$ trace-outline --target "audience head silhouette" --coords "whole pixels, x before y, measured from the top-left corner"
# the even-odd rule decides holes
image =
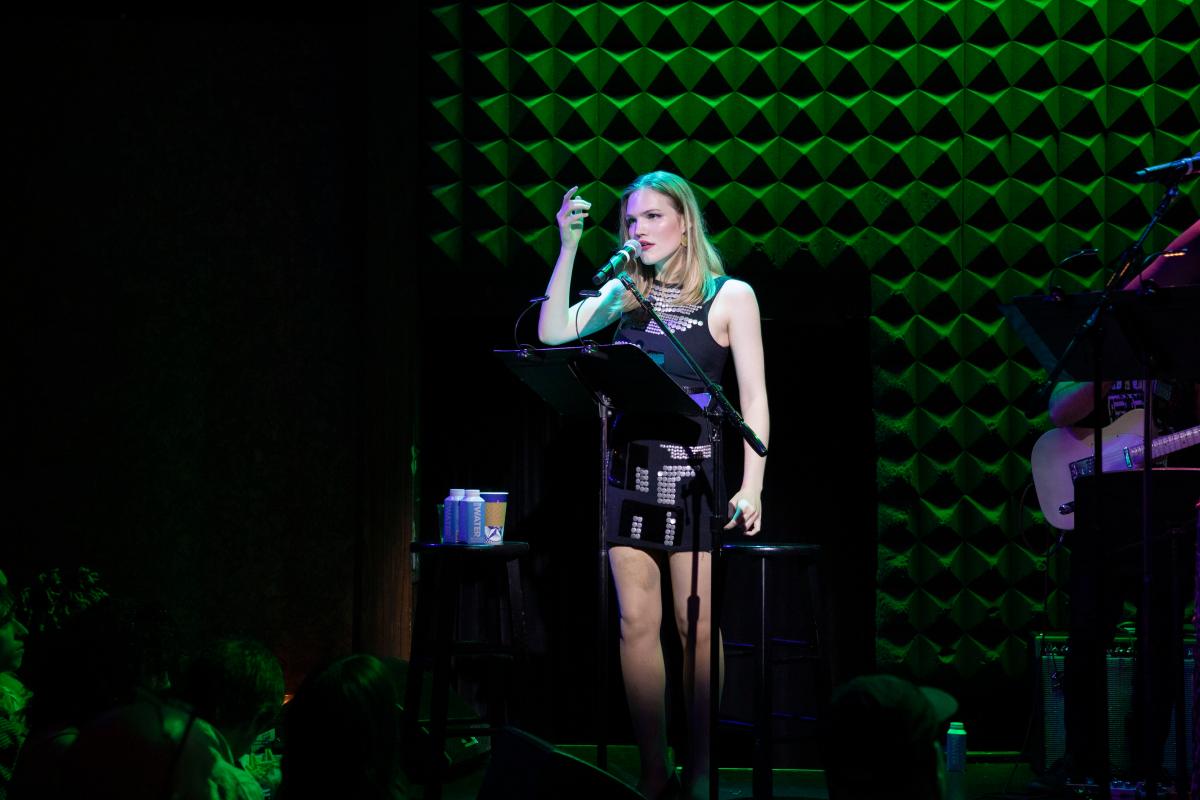
[[[178,693],[193,706],[197,714],[217,728],[228,742],[234,756],[239,757],[248,752],[256,736],[273,726],[282,702],[284,691],[284,676],[278,660],[264,645],[256,641],[240,639],[229,639],[214,642],[193,658],[184,673]]]
[[[373,656],[359,654],[341,659],[306,679],[285,709],[283,731],[284,742],[283,777],[280,794],[286,800],[340,796],[370,799],[397,797],[400,772],[400,699],[396,677],[384,662]]]
[[[857,677],[835,690],[824,723],[822,742],[826,777],[830,800],[939,800],[944,794],[944,755],[939,741],[948,721],[957,708],[957,702],[948,693],[928,687],[918,687],[903,679],[888,674]]]

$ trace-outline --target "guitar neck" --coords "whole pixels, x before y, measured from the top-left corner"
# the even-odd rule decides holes
[[[1151,460],[1155,460],[1177,451],[1200,443],[1200,426],[1191,428],[1155,438],[1151,442]],[[1144,450],[1144,446],[1139,445],[1129,448],[1130,455],[1139,460]]]

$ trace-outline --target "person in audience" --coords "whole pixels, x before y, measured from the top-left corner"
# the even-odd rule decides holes
[[[0,800],[5,800],[18,756],[28,734],[26,711],[30,698],[30,692],[16,675],[17,670],[21,668],[24,652],[24,639],[28,631],[17,615],[17,605],[15,597],[9,588],[6,576],[0,571]]]
[[[263,800],[263,791],[251,776],[240,777],[232,766],[232,755],[223,736],[186,704],[139,688],[131,698],[81,724],[71,746],[59,761],[61,779],[49,790],[28,796],[48,800],[86,797],[95,800]]]
[[[823,723],[822,749],[829,800],[941,800],[945,795],[945,760],[941,740],[949,719],[957,709],[957,700],[939,689],[918,686],[892,675],[869,675],[856,678],[836,688]]]
[[[134,701],[140,691],[151,694],[168,690],[176,657],[174,626],[165,611],[147,604],[110,596],[66,617],[60,630],[48,630],[38,637],[37,670],[32,674],[34,698],[30,708],[30,734],[14,774],[14,797],[42,798],[57,795],[65,775],[64,760],[79,736],[82,727],[104,713]]]
[[[400,691],[393,673],[384,662],[373,656],[361,654],[343,658],[305,679],[290,703],[284,708],[281,800],[302,800],[335,797],[352,797],[364,800],[390,800],[404,796],[400,759]]]
[[[178,695],[191,705],[198,716],[211,725],[214,750],[222,757],[216,762],[216,778],[222,783],[259,783],[242,765],[243,759],[247,758],[257,737],[274,726],[284,695],[284,676],[278,659],[261,643],[250,640],[227,639],[217,642],[201,651],[185,670]]]
[[[48,642],[52,651],[53,643],[70,617],[81,612],[108,596],[97,573],[85,566],[72,569],[54,568],[40,574],[16,596],[16,605],[27,629],[22,673],[26,683],[35,688],[39,684],[48,685],[54,681],[48,677],[56,673],[54,666],[44,666]],[[35,734],[32,743],[27,743],[23,761],[30,760],[30,751],[37,752],[42,746],[41,737]],[[43,694],[41,706],[45,709],[54,703],[56,692],[51,690]],[[27,731],[34,723],[32,706],[23,717]],[[32,705],[32,692],[26,689],[23,693],[27,704]],[[0,672],[0,683],[11,684]]]

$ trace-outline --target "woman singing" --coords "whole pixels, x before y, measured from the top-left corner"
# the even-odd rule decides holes
[[[668,573],[678,629],[687,654],[688,621],[687,600],[694,587],[701,600],[695,635],[695,686],[690,686],[691,666],[685,655],[684,688],[689,699],[690,758],[683,771],[683,784],[692,797],[707,797],[709,761],[709,688],[711,640],[710,565],[713,490],[708,422],[704,416],[623,416],[616,419],[610,438],[612,464],[607,507],[609,558],[619,601],[621,666],[642,768],[638,788],[648,798],[680,797],[681,784],[667,760],[665,667],[660,632],[662,617],[660,583]],[[720,258],[708,239],[698,203],[689,184],[677,175],[659,171],[640,176],[621,195],[618,241],[636,238],[642,247],[641,258],[625,267],[664,321],[710,378],[719,382],[729,355],[733,356],[744,419],[766,444],[769,422],[759,308],[751,286],[725,276]],[[565,193],[557,218],[562,244],[539,315],[539,338],[548,345],[560,344],[619,322],[614,341],[638,344],[702,405],[708,403],[702,383],[676,353],[657,323],[647,317],[619,280],[609,280],[598,296],[570,306],[569,293],[575,257],[591,203],[576,195],[577,186]],[[746,445],[742,485],[729,501],[730,528],[741,523],[749,536],[761,528],[761,489],[766,461]],[[699,543],[700,561],[695,573],[692,569],[694,541]]]

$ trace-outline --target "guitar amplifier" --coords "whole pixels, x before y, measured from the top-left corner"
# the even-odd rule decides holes
[[[1035,635],[1034,649],[1040,706],[1042,746],[1034,750],[1044,769],[1065,753],[1065,722],[1063,706],[1062,679],[1065,669],[1065,656],[1068,648],[1066,634],[1048,633]],[[1133,708],[1136,641],[1134,637],[1118,636],[1106,654],[1108,736],[1110,761],[1115,774],[1130,774],[1133,768],[1130,744],[1130,737],[1139,733],[1127,730],[1128,718]],[[1187,638],[1184,643],[1184,679],[1186,747],[1187,763],[1190,771],[1193,733],[1193,684],[1195,641]],[[1164,748],[1162,766],[1172,775],[1175,770],[1175,709],[1172,713],[1169,732]]]

